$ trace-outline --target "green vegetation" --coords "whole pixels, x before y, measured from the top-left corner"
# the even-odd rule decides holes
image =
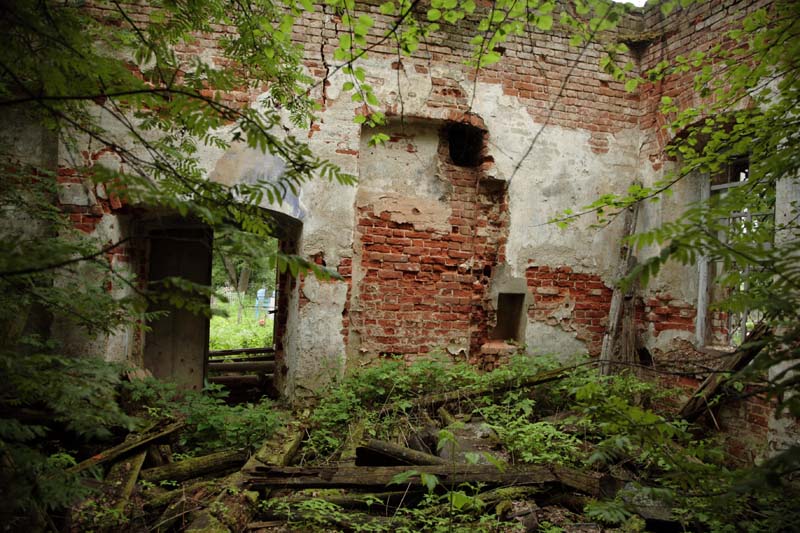
[[[260,309],[259,320],[255,319],[255,297],[246,296],[242,300],[243,311],[240,322],[237,318],[237,314],[239,307],[239,302],[216,302],[212,309],[213,315],[210,321],[209,350],[221,350],[241,348],[251,348],[270,347],[273,343],[273,316],[264,309]]]
[[[355,179],[315,155],[298,139],[277,135],[284,117],[302,127],[313,119],[315,104],[291,32],[298,17],[316,7],[308,2],[153,1],[154,11],[143,25],[118,2],[92,2],[106,9],[101,20],[81,2],[8,0],[1,6],[0,103],[9,117],[44,128],[41,137],[56,136],[79,176],[131,204],[194,218],[222,235],[226,229],[244,235],[254,253],[282,272],[335,275],[307,260],[257,248],[274,235],[277,222],[257,205],[279,200],[313,177],[351,185]],[[5,490],[0,512],[7,527],[46,526],[48,511],[63,510],[86,495],[86,486],[64,468],[97,451],[109,439],[142,424],[118,404],[121,368],[102,362],[92,350],[77,354],[52,339],[54,329],[97,338],[148,322],[147,306],[162,299],[202,314],[213,289],[174,279],[144,287],[125,269],[112,269],[105,255],[125,244],[86,238],[52,203],[58,192],[50,162],[24,161],[19,148],[5,138],[0,150],[0,376],[0,484]],[[607,194],[583,211],[599,214],[601,222],[639,202],[654,200],[692,172],[714,174],[743,154],[751,159],[749,186],[692,207],[676,221],[632,237],[637,247],[658,246],[660,253],[642,262],[631,278],[651,279],[668,260],[691,264],[702,256],[725,265],[724,285],[750,288],[716,304],[723,310],[756,309],[773,327],[774,335],[746,374],[770,379],[763,389],[778,402],[778,410],[800,416],[798,387],[800,270],[797,207],[782,219],[726,225],[733,212],[768,210],[776,205],[776,190],[800,176],[799,80],[800,22],[798,2],[778,1],[768,9],[755,10],[729,34],[732,43],[661,64],[643,76],[627,78],[631,68],[604,57],[601,64],[628,87],[696,71],[694,91],[709,102],[681,110],[668,95],[661,100],[676,138],[669,152],[680,160],[679,171],[652,187],[635,186],[623,194]],[[737,472],[718,463],[714,444],[695,439],[686,425],[635,401],[644,385],[578,370],[569,381],[537,388],[529,404],[510,397],[468,402],[461,411],[494,414],[497,433],[522,460],[546,457],[564,463],[588,462],[601,469],[623,457],[658,486],[641,488],[670,501],[684,526],[724,531],[780,531],[797,527],[796,493],[787,480],[800,464],[800,448],[796,446],[756,468]],[[366,420],[368,434],[389,435],[397,422],[381,418],[379,407],[391,401],[403,404],[410,415],[417,394],[457,386],[474,386],[512,371],[523,377],[528,360],[484,377],[463,366],[431,361],[408,367],[398,361],[363,370],[331,391],[313,414],[308,458],[329,462],[343,445],[343,436],[356,419]],[[471,60],[476,69],[501,60],[500,46],[508,36],[552,29],[557,21],[572,34],[570,45],[580,46],[614,25],[626,7],[597,0],[571,2],[574,11],[557,12],[555,0],[529,3],[498,0],[478,23]],[[191,420],[184,453],[231,446],[252,446],[277,424],[265,405],[225,408],[219,396],[157,394],[150,409]],[[367,106],[353,121],[370,126],[385,121],[364,67],[355,63],[368,53],[367,31],[375,24],[370,16],[356,14],[353,0],[333,0],[327,4],[340,15],[342,29],[334,59],[341,64],[353,102]],[[415,0],[382,2],[381,13],[396,17],[397,27],[389,36],[401,54],[411,54],[445,24],[455,25],[476,11],[475,1],[435,0],[421,9]],[[228,187],[208,180],[198,154],[207,145],[224,151],[237,141],[281,157],[288,167],[280,180]],[[173,51],[218,24],[236,29],[220,53],[231,69],[197,56],[188,64]],[[564,427],[535,419],[560,407],[577,411],[574,421],[594,450],[576,450]],[[226,105],[214,90],[249,89],[270,86],[264,105],[240,109]],[[622,497],[589,507],[589,515],[613,524],[627,519],[629,505]],[[444,523],[413,516],[426,529],[449,528],[473,511],[448,496]],[[119,156],[117,170],[84,162],[81,152],[87,144]],[[609,54],[628,49],[623,43],[611,43]],[[663,3],[665,13],[679,4],[673,0]],[[443,501],[432,494],[431,507]]]
[[[637,516],[643,502],[664,509],[667,517],[685,530],[738,531],[778,531],[793,527],[798,512],[794,507],[797,490],[784,486],[742,485],[742,481],[753,473],[747,468],[736,468],[716,441],[697,437],[698,429],[673,418],[674,407],[666,400],[675,396],[675,391],[662,389],[627,373],[617,376],[601,376],[595,365],[577,365],[566,377],[551,383],[449,403],[449,408],[462,419],[482,419],[485,426],[494,430],[513,464],[569,465],[613,476],[623,473],[628,482],[613,498],[588,501],[582,519],[643,531],[644,521]],[[413,401],[422,393],[475,389],[513,377],[523,380],[557,364],[547,357],[517,356],[508,367],[484,375],[467,366],[436,357],[408,364],[391,359],[357,371],[324,394],[309,417],[309,434],[301,461],[304,465],[323,465],[337,460],[362,420],[367,435],[383,439],[409,439],[417,432],[424,432],[428,417]],[[428,492],[421,501],[401,508],[391,520],[356,514],[320,497],[301,501],[280,499],[264,503],[268,509],[281,511],[295,527],[341,529],[357,520],[359,531],[497,531],[498,527],[515,529],[512,522],[499,525],[495,507],[483,504],[487,489],[479,484],[443,485],[439,479],[410,468],[395,480],[401,489],[409,478],[421,475]],[[436,448],[456,443],[459,423],[438,432]],[[487,455],[499,470],[510,467],[492,453]],[[483,454],[470,453],[466,460],[479,460]],[[400,411],[386,409],[390,406],[404,406]],[[560,413],[568,415],[545,420]]]
[[[177,444],[177,452],[187,456],[201,455],[215,451],[241,449],[253,451],[272,435],[283,420],[272,402],[264,398],[256,404],[240,404],[231,406],[226,404],[227,391],[219,385],[209,385],[203,392],[191,391],[180,391],[172,384],[149,379],[125,383],[124,389],[128,398],[148,417],[160,420],[173,418],[185,421],[187,429],[182,432]]]

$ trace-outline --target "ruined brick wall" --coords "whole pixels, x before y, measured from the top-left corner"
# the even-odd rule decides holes
[[[429,77],[431,86],[422,105],[427,116],[446,119],[453,112],[460,114],[476,110],[472,91],[474,82],[500,87],[502,95],[511,97],[530,114],[534,122],[591,132],[590,147],[599,154],[608,150],[608,135],[637,126],[642,118],[638,94],[626,92],[623,84],[597,65],[604,54],[603,44],[591,43],[584,47],[569,46],[569,34],[555,28],[550,32],[533,31],[523,36],[511,36],[502,46],[501,62],[477,70],[465,64],[474,48],[469,43],[477,33],[477,16],[469,16],[455,27],[448,27],[432,34],[411,56],[398,59],[397,45],[390,39],[384,39],[384,34],[393,27],[394,19],[380,14],[377,2],[363,2],[357,7],[376,21],[367,36],[370,57],[361,63],[367,68],[367,82],[378,89],[391,83],[396,75],[409,85],[415,75]],[[325,7],[306,15],[293,37],[304,45],[306,66],[316,79],[327,79],[335,69],[334,52],[343,28],[339,17],[330,8]],[[398,115],[403,112],[402,91],[395,91],[385,108],[391,114]],[[613,34],[639,24],[637,15],[620,22],[620,28],[604,38],[614,40]],[[384,62],[391,63],[392,75],[383,77],[369,67]],[[632,54],[620,54],[617,59],[623,63],[636,57]],[[330,102],[324,89],[320,95],[320,102],[324,107]],[[411,102],[415,97],[407,85],[405,98]],[[334,78],[329,83],[342,83]]]
[[[136,274],[143,284],[147,273],[147,245],[132,233],[132,222],[140,212],[132,207],[101,183],[96,184],[87,173],[91,173],[99,166],[114,170],[122,170],[121,158],[108,147],[97,150],[84,150],[72,154],[67,158],[62,154],[57,166],[55,177],[58,192],[56,201],[63,212],[67,214],[74,228],[95,239],[99,246],[108,248],[104,255],[112,272],[118,275],[107,282],[106,290],[120,297],[127,295],[133,290],[124,279]],[[84,355],[87,351],[116,361],[127,360],[135,364],[140,364],[143,345],[142,331],[137,327],[127,331],[120,331],[94,339],[57,320],[53,327],[53,335],[61,341],[66,353]]]
[[[533,294],[534,303],[529,312],[531,319],[576,332],[577,339],[586,343],[588,354],[599,356],[603,337],[606,331],[612,291],[597,275],[575,272],[569,267],[530,266],[526,272],[528,286]]]
[[[665,18],[656,4],[645,10],[644,25],[651,40],[641,57],[641,68],[643,72],[654,67],[661,61],[674,61],[679,57],[688,58],[692,52],[708,52],[718,44],[729,48],[732,44],[724,34],[738,26],[747,15],[770,4],[769,0],[715,0],[694,3],[684,8],[678,7]],[[704,100],[694,86],[694,77],[701,69],[691,65],[687,71],[667,76],[662,80],[640,86],[642,109],[640,126],[645,133],[646,144],[643,149],[656,167],[661,163],[661,152],[677,133],[665,127],[673,117],[663,115],[660,111],[662,97],[669,96],[680,110],[700,104]]]
[[[349,339],[355,341],[363,353],[412,356],[428,353],[438,348],[462,357],[478,354],[480,345],[487,340],[486,293],[493,266],[503,261],[505,213],[507,206],[503,184],[488,179],[485,171],[490,162],[470,168],[456,165],[450,157],[446,123],[425,124],[427,131],[437,131],[438,141],[432,154],[435,173],[427,177],[438,182],[435,198],[415,197],[419,191],[398,191],[399,183],[390,183],[388,188],[365,193],[356,207],[357,277],[356,295],[349,303]],[[420,140],[395,125],[386,150],[398,150],[414,155]],[[395,201],[398,193],[407,195],[408,199]],[[395,164],[396,160],[386,160],[387,165]]]
[[[373,133],[352,123],[352,116],[365,110],[340,90],[347,77],[338,72],[333,52],[342,29],[338,15],[326,6],[304,16],[293,37],[303,47],[307,71],[317,83],[312,93],[323,109],[309,129],[291,132],[308,140],[312,150],[358,176],[362,183],[352,190],[325,183],[306,183],[300,198],[309,212],[295,250],[340,272],[343,281],[282,280],[275,336],[280,358],[280,379],[290,383],[317,383],[308,377],[345,354],[349,362],[394,353],[410,358],[441,349],[490,369],[495,361],[481,350],[497,317],[491,289],[501,270],[526,289],[527,345],[532,354],[553,349],[598,354],[606,329],[613,285],[619,272],[620,223],[599,230],[583,220],[565,232],[546,223],[564,209],[588,204],[605,192],[620,192],[637,180],[649,185],[664,177],[670,166],[662,151],[675,134],[663,128],[669,118],[658,113],[662,96],[669,96],[682,108],[699,103],[692,82],[693,70],[642,86],[632,94],[599,67],[603,44],[569,47],[568,36],[558,30],[513,37],[503,45],[503,61],[477,72],[465,64],[477,26],[474,17],[435,34],[409,57],[398,58],[396,44],[382,38],[393,22],[379,13],[377,1],[358,5],[376,21],[367,38],[372,48],[363,63],[384,112],[393,118],[388,131],[391,138],[385,148],[371,149],[365,140]],[[725,31],[767,0],[715,0],[693,4],[664,18],[656,4],[622,21],[618,30],[603,36],[603,42],[629,41],[632,52],[616,57],[620,64],[633,59],[635,74],[723,41]],[[693,347],[697,270],[667,267],[635,304],[638,330],[659,364],[700,357]],[[82,193],[63,203],[79,230],[94,232],[125,212],[123,206],[97,189],[88,203]],[[484,164],[470,168],[452,164],[446,134],[449,123],[470,122],[485,131]],[[698,184],[687,179],[677,186],[675,197],[642,211],[640,230],[671,219],[698,196]],[[749,399],[725,411],[722,419],[739,420],[741,434],[763,438],[765,406]],[[176,52],[188,60],[198,53],[225,67],[218,44],[233,28],[218,25]],[[236,107],[254,104],[267,88],[251,87],[219,94],[223,102]],[[84,185],[66,162],[58,174],[67,197]],[[146,3],[127,4],[133,20],[146,24],[150,10]],[[131,262],[134,254],[121,248],[114,261]],[[88,166],[110,154],[82,154]],[[401,181],[399,169],[412,169],[413,180]],[[205,162],[212,171],[221,154],[211,154]],[[725,317],[715,316],[718,332]],[[240,176],[221,176],[229,184]]]
[[[373,46],[363,65],[380,101],[378,108],[391,116],[426,121],[439,133],[446,123],[477,119],[487,131],[487,152],[494,164],[470,169],[452,165],[441,137],[424,141],[435,145],[437,167],[394,193],[412,198],[433,176],[450,187],[439,202],[449,210],[440,229],[419,227],[356,197],[364,190],[312,183],[305,186],[302,197],[310,212],[297,252],[321,258],[345,280],[328,284],[345,286],[333,307],[323,307],[302,282],[292,286],[281,320],[311,332],[322,322],[336,321],[335,336],[315,341],[297,334],[289,340],[297,357],[315,357],[319,350],[371,356],[394,352],[412,357],[439,347],[477,357],[496,314],[487,291],[501,265],[523,280],[532,302],[526,313],[529,325],[550,328],[535,331],[539,338],[562,332],[580,349],[597,354],[607,324],[608,304],[617,272],[620,225],[598,230],[580,222],[577,229],[556,230],[545,223],[561,210],[587,204],[604,192],[619,192],[636,180],[653,181],[662,177],[662,149],[670,137],[658,112],[661,96],[670,96],[684,106],[696,103],[690,72],[643,86],[632,94],[599,67],[603,44],[569,47],[567,35],[557,30],[512,37],[504,47],[502,61],[478,72],[465,64],[477,26],[474,18],[434,35],[409,57],[398,58],[395,42],[382,39],[393,19],[380,15],[376,1],[358,5],[376,21],[366,40]],[[352,124],[352,116],[364,110],[340,90],[347,77],[336,71],[334,48],[343,29],[337,13],[320,5],[295,29],[294,40],[303,46],[307,71],[318,83],[312,93],[323,107],[310,129],[291,132],[308,139],[311,149],[367,181],[371,172],[362,165],[369,131]],[[656,5],[621,22],[619,30],[603,36],[603,41],[626,40],[639,43],[617,61],[634,60],[636,73],[695,49],[706,49],[721,39],[722,32],[760,1],[717,0],[690,6],[664,18]],[[693,335],[696,292],[687,281],[697,273],[681,271],[673,277],[687,286],[668,291],[673,278],[645,293],[637,308],[637,321],[650,348],[677,336],[685,340]],[[182,58],[202,54],[221,66],[226,64],[217,43],[233,29],[220,25],[177,51]],[[266,88],[254,87],[220,94],[223,102],[236,106],[253,105]],[[399,150],[422,150],[397,127],[380,158]],[[145,23],[149,14],[146,2],[129,5],[134,20]],[[94,224],[98,215],[76,211],[75,224]],[[275,336],[282,344],[292,328],[282,325]],[[697,199],[692,190],[679,201]]]

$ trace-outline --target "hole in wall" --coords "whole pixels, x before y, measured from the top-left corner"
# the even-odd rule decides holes
[[[482,161],[484,131],[469,124],[457,123],[452,123],[447,128],[447,138],[450,158],[455,165],[465,167],[476,167],[480,165]]]
[[[523,341],[523,336],[522,319],[524,312],[524,307],[525,295],[518,293],[501,293],[498,295],[497,314],[497,323],[490,335],[490,339],[503,340],[513,340],[519,342]]]

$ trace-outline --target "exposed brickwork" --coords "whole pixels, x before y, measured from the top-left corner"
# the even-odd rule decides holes
[[[716,0],[694,3],[685,8],[678,8],[666,18],[661,13],[657,4],[647,8],[643,26],[654,38],[642,55],[641,69],[644,73],[662,61],[674,61],[678,56],[687,57],[694,51],[707,52],[719,43],[728,48],[733,44],[725,38],[726,32],[740,25],[744,17],[756,10],[769,4],[768,0]],[[677,132],[671,132],[665,127],[673,117],[665,116],[659,112],[662,97],[668,96],[680,110],[700,104],[703,100],[695,89],[693,79],[700,67],[693,67],[686,71],[668,76],[662,80],[640,86],[639,90],[642,108],[640,127],[647,133],[643,153],[648,154],[655,169],[660,168],[662,151]]]
[[[643,327],[652,331],[656,337],[665,330],[677,330],[695,332],[695,321],[696,311],[693,305],[674,298],[668,293],[657,293],[637,305],[637,312],[636,321]]]
[[[606,331],[612,291],[597,275],[574,272],[572,268],[563,266],[557,267],[532,265],[526,269],[527,284],[533,296],[534,303],[529,310],[529,317],[534,320],[558,327],[568,331],[575,331],[577,339],[585,342],[590,355],[599,355],[602,344],[602,338]]]
[[[464,168],[451,164],[445,142],[439,142],[439,173],[452,186],[443,201],[449,206],[451,230],[443,234],[392,220],[391,214],[366,207],[357,209],[354,240],[361,249],[353,258],[344,257],[334,266],[349,285],[341,320],[344,346],[358,338],[360,349],[371,354],[396,353],[411,357],[455,344],[467,347],[471,361],[487,369],[503,363],[504,351],[491,345],[481,353],[494,317],[486,293],[496,266],[504,263],[508,205],[504,190],[486,178],[486,167]],[[477,81],[498,86],[505,97],[513,97],[537,123],[590,132],[587,148],[600,157],[613,149],[613,134],[634,128],[644,132],[642,155],[657,170],[662,166],[663,150],[674,134],[664,128],[669,119],[658,112],[662,96],[670,96],[682,109],[700,102],[693,85],[694,70],[642,85],[636,93],[627,93],[622,85],[598,66],[603,45],[592,44],[583,49],[568,46],[568,37],[557,31],[549,33],[534,32],[505,42],[502,62],[479,71]],[[476,19],[467,19],[446,34],[437,32],[411,57],[397,58],[396,44],[390,39],[379,44],[392,20],[379,14],[377,2],[359,4],[376,22],[369,35],[370,60],[387,60],[399,76],[430,76],[431,86],[419,116],[442,120],[469,121],[483,129],[477,117],[469,115],[475,70],[463,64],[471,49],[469,41],[476,33]],[[704,51],[723,39],[723,33],[767,0],[716,0],[696,3],[665,18],[655,3],[641,15],[622,22],[621,33],[636,34],[635,27],[644,28],[652,38],[616,59],[622,64],[632,58],[638,73],[695,50]],[[532,261],[525,274],[533,302],[527,318],[575,333],[593,355],[598,355],[607,326],[612,290],[594,273],[576,271],[562,264],[539,265]],[[315,13],[305,15],[293,38],[304,47],[304,66],[316,81],[327,80],[342,24],[330,8],[319,7]],[[691,304],[661,292],[636,302],[636,324],[657,338],[666,331],[693,334],[696,312]],[[728,446],[738,456],[766,437],[769,406],[759,397],[726,406],[718,419],[722,426],[737,429]],[[100,188],[90,191],[94,201],[62,205],[77,229],[92,234],[104,216],[122,213],[126,206]],[[302,291],[303,280],[280,274],[275,331],[278,382],[285,377],[284,343],[291,295],[297,290],[299,310],[309,303]],[[229,66],[218,44],[233,31],[233,27],[215,26],[175,52],[188,61],[200,53],[218,66]],[[211,87],[202,94],[237,108],[252,104],[267,87],[255,85],[217,95]],[[125,4],[132,20],[146,26],[150,12],[146,3]],[[86,183],[74,169],[63,168],[58,171],[58,183],[82,186]],[[136,251],[121,248],[108,259],[145,265],[147,260],[134,258]],[[324,114],[329,104],[328,81],[324,81],[316,94]],[[717,336],[724,333],[725,316],[713,313],[710,328]],[[345,142],[331,153],[356,159],[359,151]],[[380,107],[391,116],[402,111],[394,96]],[[83,153],[83,165],[90,168],[104,153]],[[367,82],[378,88],[387,83],[383,78],[368,74]],[[309,139],[326,132],[316,123],[306,132]],[[689,392],[699,383],[684,377],[681,383]],[[295,252],[294,243],[282,242],[282,251]],[[408,142],[399,134],[388,142],[399,145]],[[112,14],[90,6],[100,18]],[[353,113],[364,113],[362,104],[353,104]],[[612,41],[618,36],[609,33],[603,40]]]
[[[503,58],[499,63],[482,69],[478,74],[478,82],[501,85],[504,95],[516,97],[537,122],[601,133],[613,133],[638,126],[641,118],[638,94],[627,93],[621,83],[598,67],[598,62],[603,53],[601,45],[591,44],[582,50],[569,45],[569,36],[557,30],[550,32],[535,32],[519,37],[512,37],[504,45]],[[477,16],[470,17],[447,31],[436,33],[410,57],[397,61],[396,44],[390,39],[378,45],[394,20],[379,14],[378,5],[359,4],[376,22],[367,38],[371,57],[385,57],[392,62],[392,68],[408,74],[431,73],[432,90],[425,104],[433,116],[441,117],[440,110],[469,111],[470,99],[468,94],[475,76],[475,69],[464,64],[472,49],[469,42],[477,32]],[[301,32],[295,32],[295,38],[305,46],[306,64],[313,76],[324,77],[334,52],[342,28],[339,18],[327,9],[305,16]],[[600,152],[605,149],[602,138],[597,136],[592,147]],[[385,79],[368,77],[367,81],[374,86],[384,85]],[[623,63],[635,57],[622,54],[618,59]],[[391,104],[387,110],[390,114],[400,112]],[[443,67],[430,71],[432,65]]]
[[[470,354],[479,354],[479,347],[487,339],[487,324],[485,307],[486,289],[493,266],[504,260],[507,203],[504,190],[484,180],[483,167],[467,168],[455,166],[449,159],[446,139],[442,138],[438,150],[440,175],[451,187],[445,201],[450,209],[450,231],[446,233],[416,228],[411,224],[392,221],[390,212],[374,212],[371,206],[359,208],[357,215],[357,232],[361,247],[358,312],[350,311],[348,319],[353,331],[358,331],[362,350],[371,353],[390,353],[411,356],[454,345],[469,346]],[[389,142],[406,143],[402,135],[395,135]]]
[[[56,172],[56,180],[59,192],[58,200],[61,210],[67,214],[71,223],[74,228],[89,235],[95,235],[104,217],[111,216],[129,215],[136,212],[124,200],[108,190],[104,184],[100,183],[95,184],[92,180],[81,172],[91,173],[93,168],[102,159],[109,160],[115,164],[119,164],[119,158],[109,147],[94,152],[84,151],[80,153],[82,170],[64,166],[59,167]],[[106,252],[105,256],[112,269],[117,271],[121,269],[131,270],[139,276],[140,284],[143,288],[146,277],[146,247],[139,242],[132,240],[120,244]],[[111,240],[105,240],[99,244],[106,247],[115,244]],[[106,288],[109,292],[114,288],[111,280]]]

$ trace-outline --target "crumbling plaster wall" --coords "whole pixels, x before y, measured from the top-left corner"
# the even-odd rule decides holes
[[[641,27],[649,40],[641,55],[640,71],[645,72],[663,60],[672,61],[679,56],[687,57],[692,51],[706,51],[716,44],[725,42],[725,33],[741,22],[747,14],[769,3],[764,0],[715,0],[678,8],[665,18],[657,4],[645,8]],[[660,352],[668,352],[690,344],[696,344],[695,327],[699,272],[697,265],[684,266],[670,261],[649,284],[637,318],[648,346]],[[694,86],[693,79],[695,72],[689,71],[641,86],[638,90],[642,109],[640,128],[642,133],[640,165],[643,185],[650,186],[674,178],[680,171],[681,162],[667,158],[664,149],[680,133],[667,127],[673,116],[665,116],[660,111],[662,97],[668,97],[681,110],[703,102]],[[639,215],[638,228],[646,230],[677,220],[688,207],[701,199],[701,191],[706,177],[693,173],[674,184],[670,195],[660,195],[657,203],[643,202]],[[640,262],[660,253],[662,247],[656,244],[641,251],[639,257]]]
[[[565,210],[591,202],[599,193],[635,182],[638,139],[636,102],[608,75],[598,71],[599,46],[590,46],[579,56],[570,51],[563,36],[543,35],[511,42],[502,64],[482,70],[476,84],[472,71],[461,63],[468,50],[469,31],[443,37],[440,43],[399,62],[391,49],[378,46],[363,65],[385,111],[440,125],[450,120],[464,120],[466,111],[484,121],[488,136],[486,177],[504,182],[509,216],[499,243],[503,248],[500,263],[523,286],[528,286],[532,304],[527,317],[526,340],[532,351],[574,352],[596,347],[604,324],[599,301],[613,282],[621,226],[618,220],[598,232],[584,219],[563,231],[545,223]],[[338,71],[327,78],[315,95],[324,108],[308,131],[292,131],[297,135],[306,135],[312,150],[366,181],[354,189],[316,180],[304,185],[297,199],[304,216],[298,252],[321,261],[344,274],[345,282],[300,280],[289,305],[285,343],[288,372],[287,391],[318,382],[317,376],[343,366],[345,352],[357,359],[365,344],[364,333],[350,323],[364,290],[358,280],[363,276],[354,211],[386,183],[368,183],[372,176],[388,177],[381,169],[359,168],[368,132],[361,132],[351,121],[359,106],[338,91],[347,78]],[[323,11],[310,15],[300,40],[306,45],[308,73],[318,79],[331,73],[332,48],[337,31],[335,16]],[[539,280],[531,282],[527,273],[538,266],[569,269],[568,283],[555,294]],[[410,180],[394,188],[395,198],[384,198],[378,209],[396,210],[407,187],[417,193],[426,180]],[[219,155],[208,155],[209,168],[217,167],[214,179],[238,181],[247,178],[232,168],[220,172]],[[471,307],[467,320],[491,320],[492,297]],[[479,340],[468,335],[440,347],[468,353]],[[381,30],[381,17],[374,12],[376,36]],[[327,325],[338,316],[342,317],[340,328]],[[423,153],[434,141],[417,143]],[[558,310],[552,307],[553,298],[560,300]],[[544,338],[559,340],[542,346]],[[568,61],[575,61],[578,67],[570,70]]]
[[[531,353],[550,353],[565,357],[597,350],[607,311],[598,297],[617,281],[620,243],[624,223],[621,216],[597,227],[594,215],[577,218],[565,229],[550,222],[564,216],[566,210],[578,211],[606,192],[624,189],[640,179],[638,153],[641,133],[635,128],[627,128],[603,136],[604,143],[600,147],[592,141],[597,137],[592,131],[569,129],[556,125],[537,123],[517,97],[505,94],[500,85],[478,84],[481,91],[475,101],[475,110],[484,118],[491,136],[489,151],[496,164],[496,177],[507,181],[510,219],[506,259],[511,275],[524,278],[531,267],[569,268],[571,273],[562,280],[535,281],[529,284],[533,300],[527,319],[525,344]],[[603,291],[588,297],[597,301],[587,302],[586,291]],[[602,285],[586,286],[593,281]],[[576,276],[582,279],[575,281],[568,279]]]
[[[672,163],[662,159],[661,152],[667,139],[656,114],[660,96],[677,91],[688,95],[690,84],[649,84],[633,95],[597,65],[603,45],[591,45],[581,51],[569,47],[566,35],[537,33],[508,41],[502,61],[477,73],[464,65],[473,31],[468,20],[448,34],[437,34],[427,46],[400,60],[390,43],[378,42],[391,21],[378,14],[376,5],[362,5],[377,21],[368,39],[376,46],[362,63],[384,111],[438,128],[449,121],[480,120],[487,133],[485,178],[503,183],[507,218],[498,237],[497,264],[515,287],[527,286],[529,304],[525,339],[531,351],[570,353],[587,350],[596,352],[606,325],[608,296],[619,274],[618,263],[622,221],[617,218],[598,230],[590,217],[580,218],[566,231],[546,223],[568,209],[576,210],[606,192],[620,192],[633,182],[656,183]],[[316,386],[318,375],[346,366],[345,354],[358,355],[368,339],[350,323],[364,289],[356,211],[366,204],[400,214],[410,198],[424,198],[432,166],[419,165],[419,174],[392,182],[393,196],[375,199],[391,175],[376,162],[365,163],[365,140],[369,134],[351,121],[354,114],[364,111],[339,89],[347,79],[332,60],[339,28],[337,15],[323,8],[307,16],[294,38],[305,47],[308,73],[321,82],[313,91],[323,109],[309,129],[293,129],[288,133],[307,138],[312,151],[362,179],[360,187],[346,187],[316,179],[303,185],[299,194],[281,205],[262,205],[288,215],[304,224],[296,251],[341,272],[343,281],[300,280],[294,287],[288,311],[286,337],[287,390]],[[656,6],[622,23],[621,32],[654,28],[658,36],[637,56],[641,70],[698,44],[712,42],[741,2],[711,2],[707,8],[711,22],[683,12],[665,21]],[[696,273],[668,265],[650,289],[641,309],[646,341],[653,346],[692,334],[686,319],[696,298]],[[212,178],[230,184],[261,178],[277,179],[281,163],[274,158],[235,145],[226,154],[207,148],[201,157]],[[684,179],[672,197],[644,207],[639,218],[640,229],[674,218],[685,204],[698,197],[698,184]],[[502,282],[493,280],[490,292],[472,295],[480,301],[473,305],[470,320],[489,319]],[[210,35],[180,53],[201,53],[213,58],[217,35]],[[257,106],[264,96],[253,90],[226,95],[227,100]],[[416,158],[429,156],[437,139],[416,139]],[[379,161],[385,147],[368,148]],[[671,308],[674,315],[658,315],[654,309]]]
[[[131,297],[136,289],[129,282],[142,271],[144,250],[138,246],[134,238],[130,206],[126,205],[101,183],[94,183],[91,178],[81,172],[91,172],[102,167],[111,171],[128,172],[118,155],[86,134],[64,130],[58,135],[53,134],[57,188],[57,202],[68,215],[74,227],[105,248],[118,243],[105,254],[114,276],[106,287],[115,298]],[[141,365],[141,331],[133,325],[122,327],[108,334],[92,335],[78,327],[66,317],[56,316],[51,325],[51,335],[61,343],[62,353],[75,356],[102,357],[109,361],[128,362]],[[94,114],[99,124],[107,130],[106,140],[123,146],[127,141],[127,131],[107,112],[97,106],[90,106],[88,112]],[[85,276],[90,280],[93,272],[85,265],[77,264],[78,273],[69,275]],[[54,284],[64,283],[57,277]],[[139,157],[146,157],[145,153],[139,153]]]

